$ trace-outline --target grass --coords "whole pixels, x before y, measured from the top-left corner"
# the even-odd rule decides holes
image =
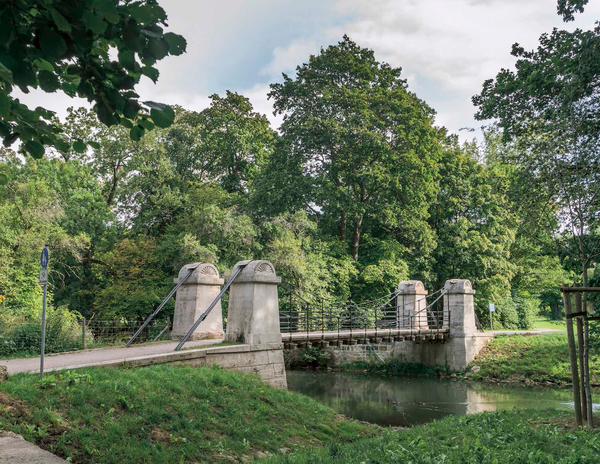
[[[507,381],[532,383],[549,383],[561,385],[570,383],[571,379],[567,338],[566,334],[558,333],[554,334],[534,335],[515,335],[495,337],[479,354],[471,365],[482,368],[476,373],[472,374],[470,378],[475,380],[498,381]],[[590,355],[590,372],[592,383],[600,383],[600,356],[596,353]]]
[[[452,416],[442,420],[404,430],[389,431],[380,436],[346,444],[333,444],[323,448],[304,451],[291,456],[276,456],[260,461],[266,464],[318,464],[333,463],[356,464],[374,464],[401,463],[424,464],[440,463],[449,464],[477,464],[552,463],[556,464],[579,463],[597,463],[600,450],[600,431],[577,430],[572,425],[572,417],[567,413],[555,411],[533,412],[529,411],[515,412],[484,413],[470,416]]]
[[[159,463],[241,462],[268,452],[294,451],[335,442],[342,443],[378,433],[378,427],[345,420],[330,409],[304,396],[265,385],[258,377],[214,368],[194,368],[182,366],[157,365],[150,367],[131,369],[90,368],[47,376],[42,384],[31,374],[14,375],[0,385],[0,430],[11,430],[46,449],[75,463]]]
[[[534,321],[532,329],[556,329],[566,331],[566,325],[564,320],[560,320],[556,321],[545,318],[540,317]]]

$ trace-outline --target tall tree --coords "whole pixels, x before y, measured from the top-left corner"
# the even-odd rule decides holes
[[[52,120],[53,112],[40,106],[33,111],[12,95],[16,87],[26,94],[32,88],[50,92],[61,91],[72,97],[78,96],[92,102],[100,121],[108,126],[121,124],[130,129],[131,138],[138,140],[145,131],[155,126],[167,128],[173,121],[173,110],[166,105],[149,101],[141,103],[134,89],[143,74],[156,82],[159,74],[154,64],[168,55],[180,55],[186,50],[185,38],[171,32],[164,33],[163,27],[167,26],[167,15],[155,0],[120,1],[116,0],[8,0],[0,3],[0,134],[6,147],[21,139],[23,148],[37,159],[43,156],[46,144],[67,152],[71,147],[80,152],[85,151],[85,141],[78,139],[71,146],[60,135],[60,129]]]
[[[276,134],[265,116],[253,111],[253,107],[248,98],[233,92],[227,91],[224,97],[215,94],[210,97],[212,101],[210,107],[201,112],[198,119],[199,127],[198,139],[199,149],[204,152],[204,158],[210,162],[209,171],[212,175],[228,192],[247,193],[248,185],[265,162],[273,150]]]
[[[283,74],[283,83],[271,85],[269,96],[274,100],[275,113],[285,115],[281,130],[283,147],[273,161],[274,170],[289,182],[283,188],[293,191],[297,201],[314,210],[336,218],[339,240],[346,241],[346,229],[351,231],[350,247],[352,257],[357,261],[365,220],[372,219],[395,231],[413,227],[425,227],[426,210],[437,180],[435,161],[439,155],[436,130],[433,126],[434,111],[407,89],[406,81],[400,78],[401,69],[377,61],[372,50],[361,48],[345,35],[342,41],[321,51],[319,55],[310,57],[308,62],[298,67],[294,78]]]
[[[508,317],[501,302],[510,298],[511,281],[517,269],[511,259],[510,251],[515,239],[516,219],[507,196],[509,181],[505,173],[479,161],[479,147],[474,143],[459,144],[456,136],[449,136],[444,142],[444,149],[440,165],[441,180],[436,200],[431,209],[430,225],[436,236],[437,247],[431,252],[434,288],[442,288],[446,280],[458,277],[471,279],[478,293],[478,314],[482,322],[487,320],[487,305],[489,301],[499,303],[498,314],[503,322],[508,326],[517,324],[516,317]]]
[[[537,198],[538,204],[551,203],[559,205],[558,214],[565,229],[569,230],[577,246],[583,284],[587,283],[589,268],[600,255],[600,238],[596,225],[600,219],[600,110],[600,25],[589,31],[576,30],[572,32],[555,29],[549,34],[542,34],[537,50],[528,51],[515,43],[511,53],[517,58],[516,71],[502,69],[494,79],[485,81],[481,94],[474,96],[472,101],[479,108],[475,118],[482,120],[496,118],[506,141],[514,141],[515,149],[507,152],[506,161],[518,166],[528,179],[528,185],[538,185],[531,193],[546,192]],[[558,10],[569,21],[575,11],[582,11],[585,1],[560,1]]]

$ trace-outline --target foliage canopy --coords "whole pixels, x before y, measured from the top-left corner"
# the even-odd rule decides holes
[[[0,4],[0,134],[6,147],[18,140],[22,142],[24,150],[36,158],[42,157],[46,146],[52,146],[61,151],[72,149],[78,152],[86,151],[86,140],[78,139],[68,142],[60,135],[60,129],[52,120],[53,113],[48,108],[38,107],[32,110],[14,97],[15,89],[28,94],[31,88],[49,92],[61,91],[70,96],[84,98],[91,102],[99,120],[107,126],[122,125],[128,128],[132,139],[139,140],[145,131],[155,127],[167,127],[173,122],[174,112],[169,106],[151,101],[140,102],[134,87],[144,75],[156,82],[160,74],[154,65],[168,55],[179,55],[186,51],[185,38],[171,32],[165,32],[167,17],[165,11],[153,0],[143,0],[123,2],[116,0],[9,0]]]

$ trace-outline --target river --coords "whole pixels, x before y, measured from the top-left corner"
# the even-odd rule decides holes
[[[508,410],[525,408],[542,409],[548,408],[573,409],[571,390],[566,388],[546,388],[518,386],[506,384],[494,385],[459,381],[441,380],[424,377],[382,378],[347,372],[301,371],[287,371],[288,389],[314,398],[342,414],[358,420],[371,422],[387,426],[407,426],[423,423],[453,414],[469,414],[487,411]]]

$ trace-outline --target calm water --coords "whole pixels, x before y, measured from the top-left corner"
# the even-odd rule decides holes
[[[287,371],[288,389],[310,396],[349,417],[383,425],[404,426],[422,423],[441,418],[451,414],[470,414],[479,412],[518,408],[531,408],[535,409],[556,408],[573,409],[571,389],[531,388],[508,385],[497,385],[473,384],[464,382],[439,380],[428,378],[409,378],[385,379],[343,372],[303,371]]]

